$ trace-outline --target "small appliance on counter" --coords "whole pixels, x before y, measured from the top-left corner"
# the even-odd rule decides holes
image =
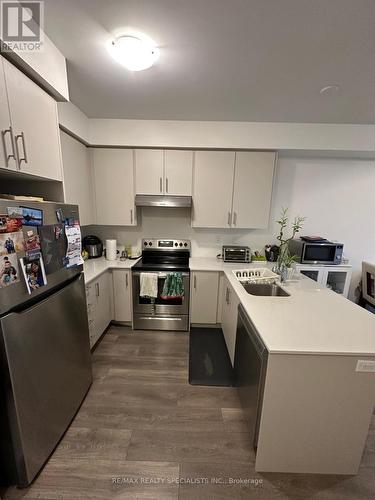
[[[266,245],[265,248],[265,252],[266,260],[269,262],[276,262],[278,259],[279,253],[280,251],[279,246],[275,245]]]
[[[291,255],[295,255],[297,258],[299,263],[306,264],[338,265],[342,263],[344,245],[342,243],[332,242],[320,237],[304,237],[300,239],[294,239],[289,242],[289,250]]]
[[[251,262],[251,251],[250,247],[246,246],[224,245],[222,248],[222,258],[224,262],[232,262],[247,263]]]
[[[85,251],[87,251],[89,259],[101,257],[103,253],[103,244],[102,242],[97,236],[93,235],[89,235],[83,238],[83,247]]]

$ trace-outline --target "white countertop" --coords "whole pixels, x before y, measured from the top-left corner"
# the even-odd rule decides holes
[[[375,356],[375,315],[358,306],[340,295],[297,273],[293,279],[281,285],[291,295],[287,297],[259,297],[248,294],[232,273],[233,269],[257,267],[272,267],[274,263],[260,262],[249,264],[225,263],[215,257],[192,257],[189,262],[190,271],[209,271],[224,272],[270,353]],[[85,284],[89,283],[109,269],[131,269],[139,260],[108,261],[103,257],[98,259],[90,259],[84,263]]]
[[[219,272],[234,269],[248,268],[250,264],[226,263],[222,260],[215,257],[193,257],[189,259],[189,265],[190,271],[215,271]],[[261,262],[261,264],[268,264],[265,262]]]
[[[270,268],[275,264],[264,262],[248,264],[224,263],[214,257],[212,258],[190,258],[190,267],[191,271],[223,271],[231,283],[239,299],[270,353],[375,356],[375,315],[358,306],[349,300],[306,277],[296,272],[295,276],[292,280],[280,285],[291,295],[287,297],[262,297],[249,295],[231,271],[235,269],[258,267],[266,267]]]
[[[124,261],[121,261],[118,259],[114,261],[108,261],[103,257],[95,259],[89,259],[84,262],[84,272],[85,284],[89,283],[95,279],[108,270],[113,269],[130,269],[137,263],[139,259],[133,260],[128,259]]]

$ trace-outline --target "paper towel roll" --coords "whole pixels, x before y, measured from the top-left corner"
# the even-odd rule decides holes
[[[106,242],[106,259],[110,261],[116,260],[117,256],[117,241],[114,239],[107,239]]]

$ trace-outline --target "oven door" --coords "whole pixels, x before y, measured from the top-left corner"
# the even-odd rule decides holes
[[[182,275],[184,291],[184,297],[180,298],[166,299],[161,298],[162,293],[165,280],[168,274],[165,272],[156,272],[158,275],[158,296],[154,299],[144,297],[140,297],[140,276],[141,272],[137,271],[133,271],[132,275],[133,287],[133,312],[136,314],[143,314],[159,316],[168,315],[187,315],[189,311],[190,279],[190,274],[186,272],[181,273]]]

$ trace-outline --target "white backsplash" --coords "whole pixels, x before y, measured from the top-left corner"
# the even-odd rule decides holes
[[[192,255],[197,257],[216,256],[221,250],[222,244],[241,244],[248,245],[254,250],[262,250],[265,244],[274,240],[269,231],[222,229],[191,228],[190,209],[182,208],[166,208],[144,207],[138,209],[138,227],[100,226],[88,226],[84,228],[84,234],[95,234],[104,241],[113,238],[117,240],[119,249],[124,245],[141,246],[141,238],[177,238],[190,239],[192,246]]]

